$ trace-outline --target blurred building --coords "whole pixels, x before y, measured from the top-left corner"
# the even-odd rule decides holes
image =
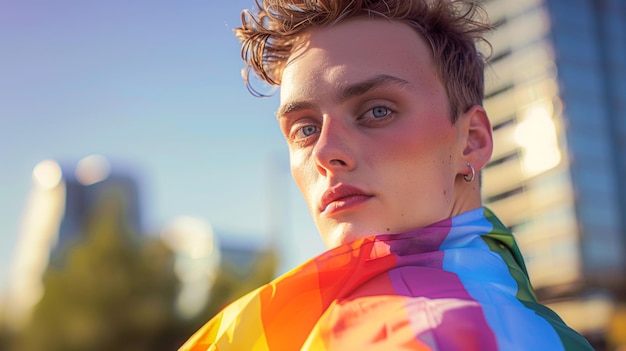
[[[626,298],[626,149],[626,2],[619,0],[492,0],[484,2],[490,18],[498,28],[490,39],[493,49],[486,75],[486,93],[485,106],[493,124],[495,145],[492,161],[483,171],[483,196],[486,202],[514,232],[524,254],[532,282],[540,298],[562,315],[567,322],[595,343],[599,350],[626,338],[626,328],[617,328],[616,323],[623,323]]]
[[[279,258],[282,254],[276,246],[273,241],[267,242],[260,240],[258,235],[255,240],[250,238],[245,239],[243,234],[234,233],[223,231],[217,231],[220,238],[220,249],[222,253],[222,269],[226,271],[239,279],[246,279],[257,272],[259,263],[270,256],[275,258],[275,265],[271,265],[274,277],[277,272],[277,266]]]
[[[180,216],[169,222],[162,231],[162,237],[175,254],[175,271],[180,283],[180,289],[176,303],[177,313],[184,318],[191,318],[199,314],[209,301],[212,286],[216,278],[221,261],[220,241],[214,232],[210,223],[201,219],[188,216]]]
[[[279,253],[272,241],[264,241],[257,235],[230,232],[221,230],[214,230],[208,222],[202,219],[188,216],[180,216],[169,222],[162,231],[162,237],[175,254],[175,271],[181,284],[176,304],[178,315],[185,319],[190,319],[206,312],[206,308],[218,301],[226,303],[268,282],[275,277]]]
[[[42,276],[49,264],[62,264],[64,251],[83,235],[85,222],[89,215],[94,211],[105,194],[117,192],[126,212],[127,224],[135,234],[141,233],[141,224],[138,185],[131,177],[111,171],[110,163],[102,156],[93,155],[83,159],[74,167],[63,167],[53,160],[42,161],[33,169],[33,186],[24,212],[14,260],[11,269],[11,274],[7,300],[7,322],[14,328],[19,328],[29,315],[32,308],[39,300],[43,293]]]
[[[69,172],[73,169],[68,167],[63,178],[65,187],[65,197],[63,214],[58,231],[57,241],[51,252],[51,260],[54,264],[57,257],[62,259],[62,251],[75,241],[80,239],[84,232],[85,221],[92,216],[106,195],[115,193],[124,211],[124,217],[131,233],[138,235],[142,234],[141,221],[141,215],[138,183],[132,176],[119,172],[111,172],[111,166],[103,156],[93,155],[79,161],[75,168],[74,172]]]

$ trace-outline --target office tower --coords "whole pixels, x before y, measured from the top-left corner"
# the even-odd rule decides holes
[[[220,242],[212,227],[208,222],[198,218],[187,216],[179,216],[170,221],[162,231],[162,237],[175,254],[175,271],[180,283],[176,304],[176,310],[179,316],[186,318],[192,318],[199,314],[209,301],[212,286],[217,276],[222,257]]]
[[[58,231],[57,243],[52,252],[52,262],[55,263],[57,256],[62,260],[62,251],[75,241],[80,239],[83,234],[86,221],[91,218],[103,200],[108,196],[114,197],[117,204],[123,211],[125,221],[130,233],[137,235],[141,234],[141,216],[138,184],[131,176],[118,172],[111,172],[111,166],[103,156],[93,155],[79,161],[73,174],[68,171],[64,177],[65,190],[64,213]]]
[[[39,163],[33,170],[33,185],[22,220],[20,233],[13,263],[11,267],[10,283],[7,291],[6,320],[11,328],[17,329],[23,325],[33,307],[41,297],[43,293],[41,278],[48,264],[50,253],[55,244],[59,226],[63,215],[63,204],[65,200],[65,185],[62,179],[62,170],[58,163],[52,160],[46,160]]]
[[[590,338],[602,343],[611,338],[626,338],[626,329],[621,335],[606,335],[612,323],[622,317],[626,290],[626,118],[626,2],[619,0],[491,0],[484,3],[492,22],[497,28],[490,40],[494,50],[485,74],[486,86],[485,106],[493,124],[495,147],[492,161],[483,171],[483,197],[488,207],[492,208],[513,231],[525,256],[528,270],[539,297],[564,316],[567,322]]]

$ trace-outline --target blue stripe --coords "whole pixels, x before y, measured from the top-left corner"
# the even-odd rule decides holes
[[[565,350],[558,335],[550,323],[536,314],[534,310],[528,308],[516,298],[518,288],[518,284],[510,274],[509,269],[502,257],[490,249],[481,236],[491,231],[494,227],[484,216],[484,209],[480,208],[452,218],[452,227],[449,234],[442,244],[440,249],[444,251],[443,269],[457,274],[470,296],[480,303],[487,322],[496,336],[499,350],[530,350],[534,351],[547,350],[554,351]]]

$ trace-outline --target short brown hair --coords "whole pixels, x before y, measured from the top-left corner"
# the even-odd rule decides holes
[[[487,21],[486,13],[477,1],[461,0],[263,0],[262,5],[256,0],[257,14],[245,9],[242,13],[242,27],[236,29],[236,35],[242,43],[242,57],[248,67],[243,77],[251,93],[261,95],[250,86],[249,75],[251,70],[270,85],[279,85],[283,68],[299,38],[310,28],[331,26],[336,23],[349,18],[366,15],[371,16],[379,16],[392,20],[403,21],[415,28],[430,44],[433,54],[437,72],[445,87],[450,105],[453,123],[459,115],[475,105],[481,105],[484,93],[484,73],[485,57],[476,49],[476,43],[482,41],[488,44],[484,36],[491,28]]]

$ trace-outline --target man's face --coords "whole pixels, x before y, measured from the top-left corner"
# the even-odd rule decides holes
[[[289,146],[292,174],[306,201],[315,222],[327,246],[332,247],[372,234],[397,233],[421,227],[451,216],[454,203],[454,187],[462,145],[456,125],[451,124],[446,92],[436,73],[429,47],[415,30],[403,23],[378,19],[359,18],[346,21],[332,27],[313,30],[302,42],[302,46],[292,54],[283,72],[278,119]]]

